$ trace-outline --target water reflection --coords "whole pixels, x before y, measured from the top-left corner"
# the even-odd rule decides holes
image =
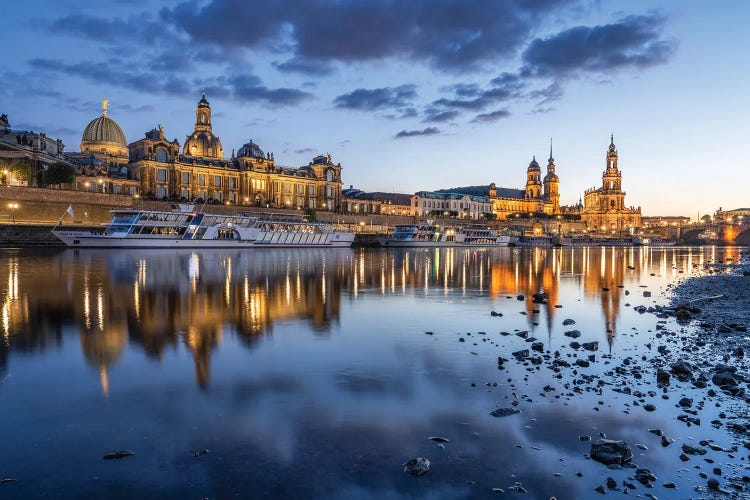
[[[2,340],[0,344],[0,372],[7,369],[9,353],[42,352],[62,344],[68,335],[78,335],[84,359],[97,370],[104,395],[109,391],[108,370],[118,362],[128,346],[137,347],[149,357],[161,361],[166,351],[185,346],[192,355],[196,381],[201,388],[210,387],[211,359],[226,335],[235,335],[250,349],[260,337],[272,335],[275,323],[292,321],[307,325],[315,335],[325,336],[339,320],[342,295],[355,302],[367,295],[412,295],[422,299],[446,297],[482,297],[492,300],[524,294],[528,327],[551,334],[561,312],[553,306],[573,297],[599,304],[607,337],[612,342],[617,333],[618,315],[623,305],[625,289],[653,273],[669,278],[716,259],[714,247],[694,248],[611,248],[370,250],[307,250],[170,252],[105,250],[50,252],[10,251],[0,255],[0,302],[2,306]],[[547,304],[536,304],[527,299],[541,290],[548,294]],[[721,255],[734,260],[730,248]]]

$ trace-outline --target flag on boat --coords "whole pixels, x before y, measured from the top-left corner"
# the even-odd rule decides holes
[[[71,206],[70,204],[66,210],[66,213],[70,215],[72,219],[73,217],[74,219],[74,214],[72,206],[72,203]]]

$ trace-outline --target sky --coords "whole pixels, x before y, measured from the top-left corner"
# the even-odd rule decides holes
[[[195,106],[204,88],[213,111],[213,126],[227,154],[252,140],[284,166],[305,166],[315,155],[329,153],[343,166],[343,182],[365,191],[408,192],[493,183],[505,187],[524,187],[526,168],[534,155],[544,169],[552,140],[562,204],[575,204],[585,189],[600,186],[610,134],[615,136],[627,205],[642,207],[644,215],[703,215],[722,208],[750,207],[750,175],[744,148],[750,135],[748,77],[750,40],[745,25],[750,16],[750,2],[728,0],[719,4],[694,0],[641,1],[637,0],[246,0],[106,1],[57,0],[28,3],[6,1],[0,9],[0,113],[7,113],[13,129],[41,131],[64,141],[67,151],[77,151],[85,125],[101,114],[101,98],[109,99],[109,116],[120,124],[129,143],[141,139],[147,131],[162,123],[166,136],[183,143],[195,123]]]

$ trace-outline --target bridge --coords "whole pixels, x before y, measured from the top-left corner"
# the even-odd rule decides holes
[[[686,243],[701,243],[707,241],[700,236],[708,234],[712,236],[709,240],[716,241],[725,244],[750,245],[750,222],[734,223],[722,222],[694,224],[679,228],[679,237]]]

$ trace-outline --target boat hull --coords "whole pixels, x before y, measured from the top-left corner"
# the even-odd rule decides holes
[[[90,248],[332,248],[351,247],[355,235],[351,233],[333,233],[309,243],[264,243],[253,240],[211,239],[154,238],[113,237],[84,232],[68,231],[53,231],[54,235],[69,247]]]

